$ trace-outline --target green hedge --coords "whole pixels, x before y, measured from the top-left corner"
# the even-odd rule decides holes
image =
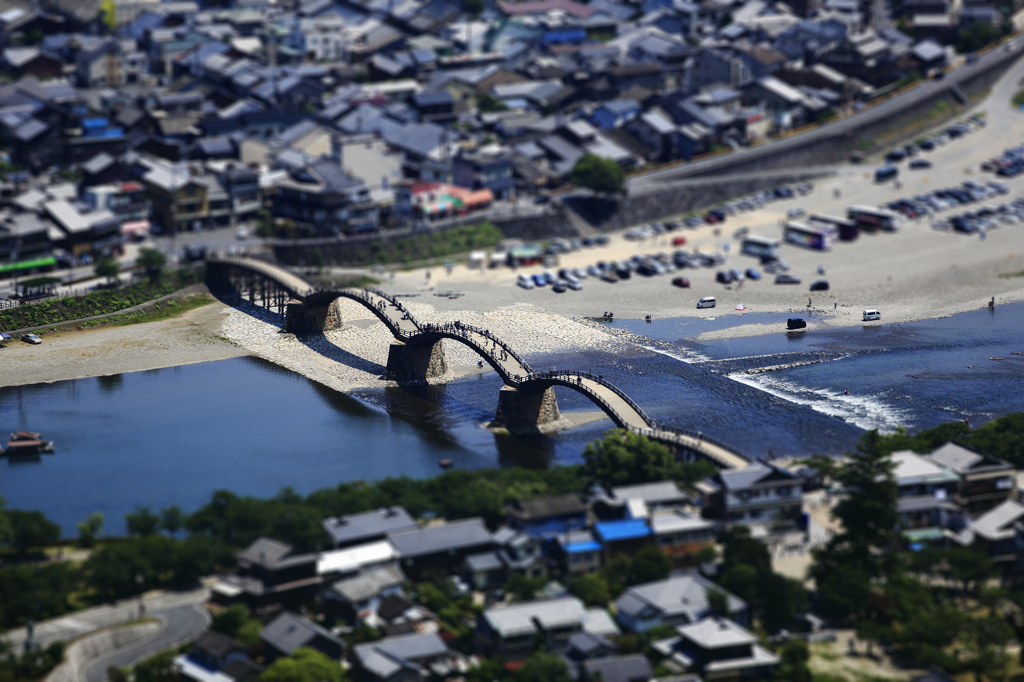
[[[55,298],[31,305],[21,306],[0,311],[0,329],[13,330],[60,323],[93,316],[112,313],[168,295],[186,287],[203,281],[203,271],[184,269],[173,273],[167,273],[157,282],[146,281],[111,290],[99,290],[82,297]]]

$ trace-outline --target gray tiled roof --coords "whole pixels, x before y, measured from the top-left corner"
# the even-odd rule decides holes
[[[422,671],[419,663],[444,655],[448,652],[448,648],[437,633],[421,634],[417,633],[386,638],[378,641],[357,645],[354,650],[361,667],[380,679],[386,679],[403,669]]]
[[[389,533],[415,528],[416,524],[403,507],[384,508],[360,514],[355,514],[339,517],[331,517],[322,521],[323,528],[330,535],[333,542],[338,545],[343,545],[383,537]]]
[[[703,617],[709,610],[707,591],[716,588],[714,584],[701,576],[694,573],[636,586],[627,590],[616,602],[619,611],[627,615],[635,617],[652,607],[664,617],[673,617],[681,615],[691,622]],[[746,608],[746,602],[727,592],[730,611],[735,613]]]
[[[335,643],[339,648],[343,647],[343,643],[322,627],[289,611],[285,611],[264,628],[260,634],[260,639],[269,644],[279,651],[289,654],[298,648],[305,646],[318,637],[323,638]]]
[[[384,590],[401,584],[405,581],[405,576],[396,564],[375,569],[354,577],[334,583],[332,589],[350,602],[354,603],[364,601],[377,596]]]
[[[600,658],[586,661],[582,664],[587,673],[587,677],[592,680],[601,680],[601,682],[646,682],[654,677],[654,673],[646,657],[640,653],[631,655]]]
[[[439,525],[394,533],[389,536],[389,540],[398,551],[403,559],[420,557],[443,552],[491,544],[491,536],[480,517],[474,517],[469,519],[454,521]]]

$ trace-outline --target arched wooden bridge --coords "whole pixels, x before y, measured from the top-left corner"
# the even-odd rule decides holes
[[[299,334],[318,333],[342,327],[342,321],[332,305],[339,297],[359,302],[384,323],[396,340],[390,348],[386,377],[395,381],[426,379],[447,373],[441,341],[449,339],[469,347],[494,369],[505,385],[500,394],[494,424],[516,428],[533,427],[558,419],[558,410],[552,387],[561,386],[583,394],[602,410],[618,427],[642,434],[672,447],[679,453],[706,458],[722,468],[741,468],[749,465],[749,459],[726,444],[698,433],[671,429],[658,425],[625,393],[602,377],[570,370],[537,372],[512,348],[488,330],[455,321],[443,324],[418,323],[397,299],[377,289],[319,289],[286,269],[254,258],[230,256],[211,256],[207,262],[208,279],[212,290],[237,290],[255,304],[259,299],[265,307],[277,307],[285,316],[285,330]]]

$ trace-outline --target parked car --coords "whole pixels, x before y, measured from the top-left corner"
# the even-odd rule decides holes
[[[829,291],[829,284],[827,280],[817,280],[810,285],[810,291]]]
[[[682,288],[690,288],[691,284],[689,279],[685,277],[679,277],[673,278],[672,283],[673,285]]]
[[[801,284],[801,279],[797,276],[785,273],[776,275],[775,280],[775,284]]]
[[[567,289],[567,283],[562,280],[556,280],[553,285],[553,291],[556,293],[564,293]]]
[[[753,268],[748,268],[745,274],[748,279],[756,281],[761,279],[762,275],[757,269]]]
[[[536,287],[545,287],[548,283],[547,279],[542,273],[537,273],[532,275],[532,279]]]
[[[596,244],[602,246],[606,246],[609,242],[609,238],[604,235],[600,235],[595,238]]]
[[[733,238],[737,240],[741,239],[746,236],[750,232],[749,227],[744,226],[739,228],[733,232]]]
[[[932,167],[932,163],[925,159],[915,159],[910,162],[909,167],[911,170],[927,169]]]
[[[37,335],[33,333],[28,333],[21,336],[21,341],[34,345],[38,345],[42,343],[42,339]]]
[[[678,236],[672,239],[672,246],[682,246],[687,243],[687,239],[682,236]]]
[[[787,211],[787,218],[793,219],[801,217],[806,215],[806,211],[801,208],[792,208]]]
[[[728,271],[718,271],[716,274],[716,282],[723,284],[729,284],[733,282],[734,278],[732,272]]]
[[[535,284],[532,279],[523,274],[519,274],[517,277],[517,285],[527,290],[531,290],[535,288]]]
[[[566,285],[571,289],[575,291],[579,291],[583,288],[582,284],[578,279],[574,278],[569,278],[565,280]]]

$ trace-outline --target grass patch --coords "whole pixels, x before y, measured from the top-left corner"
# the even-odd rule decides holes
[[[58,324],[89,317],[117,312],[162,297],[204,280],[202,271],[183,269],[173,273],[167,273],[157,282],[143,281],[118,289],[94,291],[83,297],[67,297],[51,299],[31,305],[20,306],[0,312],[0,329],[19,329]]]
[[[116,322],[114,326],[125,326],[134,324],[154,322],[173,318],[215,302],[215,298],[207,294],[201,294],[190,296],[180,301],[168,301],[162,304],[156,304],[151,311],[141,311],[123,316],[127,319]]]
[[[1011,99],[1011,103],[1015,109],[1020,109],[1024,104],[1024,90],[1021,90],[1015,93]]]
[[[1001,273],[998,276],[1001,278],[1007,279],[1020,277],[1024,277],[1024,270],[1022,270],[1017,272]]]

